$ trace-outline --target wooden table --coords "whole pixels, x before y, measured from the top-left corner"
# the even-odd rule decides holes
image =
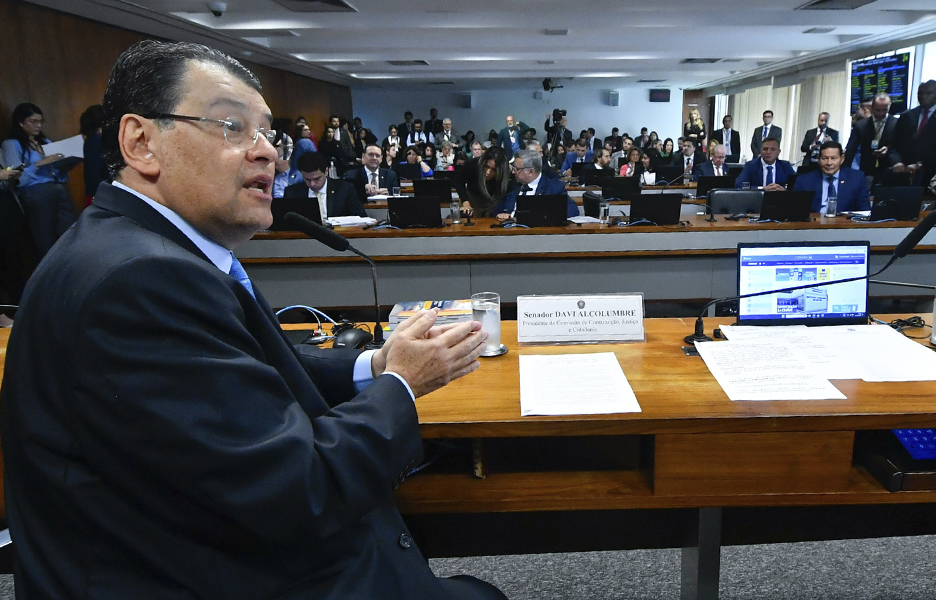
[[[590,225],[529,229],[491,229],[492,219],[433,230],[378,230],[344,227],[336,230],[378,263],[380,304],[388,307],[401,300],[464,298],[481,291],[497,291],[506,304],[524,294],[642,292],[648,301],[692,301],[736,294],[736,250],[738,242],[833,241],[869,240],[873,249],[872,269],[882,266],[893,249],[916,223],[857,224],[843,217],[828,219],[815,214],[809,223],[760,224],[691,215],[683,227],[636,226],[627,228]],[[370,268],[358,257],[348,252],[340,254],[298,233],[261,233],[235,250],[240,261],[274,307],[305,303],[321,309],[339,306],[369,307],[373,304]],[[888,280],[932,284],[936,252],[936,230],[929,232],[915,252],[896,263],[886,274]],[[908,290],[871,286],[872,295],[909,295]]]
[[[646,344],[517,347],[515,322],[502,323],[502,340],[510,349],[506,355],[483,360],[481,370],[417,401],[422,434],[428,440],[458,440],[472,447],[473,463],[412,475],[396,493],[400,509],[406,515],[550,512],[555,511],[621,511],[619,519],[634,509],[688,508],[697,511],[691,537],[683,552],[683,598],[717,598],[722,507],[756,507],[933,503],[936,491],[889,493],[862,468],[853,464],[856,432],[904,427],[936,427],[936,382],[869,383],[858,380],[833,381],[846,400],[730,402],[701,359],[684,355],[682,338],[693,331],[692,319],[648,319]],[[615,352],[641,406],[640,414],[520,417],[518,355],[555,353]],[[705,327],[710,332],[717,320],[709,319]]]

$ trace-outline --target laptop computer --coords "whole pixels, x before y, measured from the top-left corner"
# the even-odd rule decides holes
[[[734,189],[736,179],[726,175],[724,176],[702,176],[697,180],[696,198],[706,197],[711,190],[716,189]]]
[[[868,221],[880,221],[890,219],[901,221],[918,220],[923,202],[924,188],[920,186],[910,186],[906,187],[877,187],[874,191],[874,201]]]
[[[452,182],[448,179],[438,178],[440,179],[417,179],[413,181],[414,195],[417,197],[427,196],[438,197],[442,197],[450,202],[452,190]]]
[[[516,223],[529,227],[542,227],[565,226],[567,222],[567,207],[568,197],[565,193],[557,195],[521,195],[517,197],[514,219]]]
[[[764,195],[763,191],[754,189],[741,190],[731,189],[713,189],[708,195],[706,203],[710,214],[724,214],[735,215],[748,214],[752,215],[760,213]]]
[[[870,245],[868,241],[832,242],[744,243],[739,243],[737,265],[739,295],[816,283],[821,283],[869,275]],[[761,296],[738,300],[737,325],[839,325],[868,324],[868,280],[864,280]]]
[[[607,200],[614,199],[620,199],[641,194],[639,177],[613,177],[602,181],[602,197]]]
[[[814,192],[809,190],[799,191],[785,190],[787,191],[763,191],[763,199],[759,219],[763,221],[768,220],[783,222],[806,222],[810,221],[810,216]]]
[[[391,226],[403,229],[412,228],[440,228],[444,226],[440,208],[442,204],[449,205],[449,198],[427,196],[405,197],[392,196],[387,198],[388,206],[388,220]]]
[[[323,223],[317,198],[310,198],[273,198],[271,205],[271,211],[273,218],[273,222],[269,229],[271,231],[292,231],[295,229],[286,224],[285,219],[285,215],[290,212],[295,212],[311,220],[320,225],[324,224]]]
[[[572,177],[578,177],[580,174],[584,166],[589,163],[585,162],[573,162],[570,168]]]
[[[661,225],[674,225],[680,222],[681,209],[683,196],[681,192],[667,193],[637,196],[631,199],[631,203],[629,223],[634,224],[640,221],[648,221],[652,224]]]
[[[603,169],[586,170],[582,177],[585,186],[603,186],[605,181],[616,176],[616,172],[609,168],[605,168]]]

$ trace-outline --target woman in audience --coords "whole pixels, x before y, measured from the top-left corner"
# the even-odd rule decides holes
[[[649,135],[647,144],[642,148],[645,150],[649,148],[653,148],[656,142],[659,141],[658,133],[655,131],[651,131]]]
[[[480,216],[489,216],[496,204],[507,195],[511,181],[509,160],[506,152],[499,145],[485,150],[480,157],[469,159],[459,171],[454,182],[454,186],[462,202],[462,211],[470,211]]]
[[[436,158],[437,158],[436,170],[454,170],[455,152],[454,154],[452,143],[446,140],[442,142],[441,149]]]
[[[549,161],[551,166],[558,171],[560,170],[565,160],[566,152],[565,146],[561,142],[557,144],[555,153],[550,152]]]
[[[646,152],[642,154],[641,160],[640,181],[642,186],[651,186],[656,184],[656,176],[657,164],[656,153],[652,148]]]
[[[488,139],[482,144],[484,148],[489,148],[498,145],[498,132],[492,128],[489,132]]]
[[[401,146],[401,140],[398,134],[398,128],[394,125],[390,125],[388,129],[388,136],[382,141],[382,146],[386,146],[391,145],[395,147],[397,152]]]
[[[366,146],[369,145],[369,141],[371,138],[371,133],[369,129],[363,127],[355,132],[354,145],[355,154],[357,159],[361,159],[364,153]]]
[[[666,162],[672,160],[672,156],[674,149],[674,143],[672,138],[666,138],[663,143],[663,148],[660,154],[660,158],[662,162]]]
[[[64,157],[60,154],[46,155],[42,145],[50,141],[42,133],[44,119],[42,111],[34,104],[24,103],[17,106],[12,113],[10,133],[12,137],[2,142],[3,162],[13,168],[23,166],[17,192],[24,209],[29,230],[40,258],[46,254],[55,242],[76,220],[73,202],[64,184],[67,180],[67,173],[55,167],[54,163]]]
[[[459,149],[464,151],[465,154],[469,156],[472,154],[471,149],[472,145],[475,141],[475,134],[473,130],[469,130],[460,137],[465,142]]]
[[[459,150],[455,155],[453,171],[454,170],[464,166],[468,161],[469,159],[465,152]]]
[[[643,151],[639,147],[635,146],[628,151],[627,160],[621,167],[619,173],[620,177],[631,177],[637,175],[642,168],[642,159],[644,155]]]
[[[419,147],[415,145],[411,145],[406,148],[405,155],[405,161],[397,163],[394,168],[401,180],[405,179],[410,180],[432,177],[433,171],[424,161]]]
[[[397,163],[396,159],[398,154],[398,145],[389,143],[386,140],[382,146],[382,150],[383,154],[380,168],[384,168],[393,169]]]
[[[89,207],[98,186],[103,181],[110,179],[102,157],[102,130],[104,119],[104,110],[102,105],[98,104],[87,108],[79,118],[80,132],[84,139],[83,149],[84,165],[83,173],[86,202]]]
[[[334,139],[334,128],[328,125],[324,131],[324,138],[319,145],[319,151],[329,158],[333,167],[343,163],[347,157],[345,157],[340,145],[338,141]],[[298,150],[294,152],[293,162],[295,163],[295,154]]]
[[[425,145],[423,152],[423,160],[433,171],[437,170],[437,161],[436,148],[434,144],[429,143]]]
[[[298,159],[304,153],[317,151],[315,143],[311,140],[312,136],[311,129],[304,120],[297,123],[294,129],[294,146],[291,161],[291,169],[295,170]]]
[[[704,147],[705,138],[706,136],[705,127],[700,115],[698,109],[691,109],[688,122],[684,124],[684,138],[692,140],[695,144],[696,148]]]

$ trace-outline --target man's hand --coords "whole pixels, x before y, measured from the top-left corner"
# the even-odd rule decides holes
[[[374,185],[370,184],[366,184],[365,187],[365,191],[367,196],[371,196],[379,194],[378,193],[378,188]]]
[[[771,183],[773,184],[768,185],[763,188],[764,191],[785,191],[786,189],[783,185],[776,183]]]
[[[451,381],[476,370],[481,365],[477,360],[483,350],[487,334],[481,331],[479,322],[459,323],[434,328],[438,310],[420,312],[400,324],[387,341],[383,349],[375,354],[372,360],[372,369],[375,376],[385,371],[391,371],[406,379],[417,398],[442,387]]]

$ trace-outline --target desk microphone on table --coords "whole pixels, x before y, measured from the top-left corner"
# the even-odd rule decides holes
[[[329,230],[309,219],[294,212],[290,212],[285,215],[284,219],[286,223],[298,231],[338,252],[351,251],[366,260],[371,265],[375,306],[375,325],[373,335],[373,341],[367,344],[366,348],[370,349],[383,347],[384,342],[377,291],[377,284],[376,265],[370,257],[351,246],[347,238],[339,234]]]
[[[684,338],[687,344],[703,341],[713,340],[705,334],[703,317],[710,306],[720,302],[744,299],[778,293],[783,293],[805,289],[824,287],[834,284],[857,281],[870,278],[878,275],[888,268],[899,258],[906,256],[922,239],[936,223],[936,210],[929,213],[895,248],[889,261],[878,271],[869,275],[819,283],[815,283],[780,289],[772,290],[721,298],[710,301],[704,305],[696,322],[694,333]]]

